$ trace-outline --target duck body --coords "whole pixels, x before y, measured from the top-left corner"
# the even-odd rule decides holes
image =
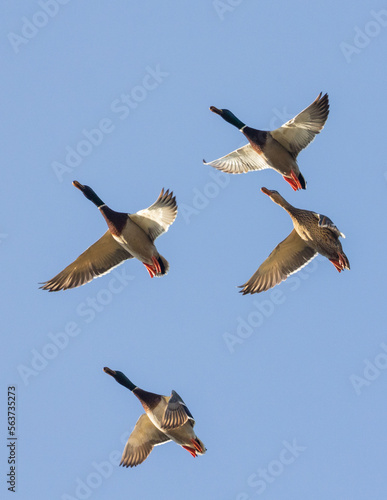
[[[155,269],[156,273],[150,273],[151,277],[165,274],[169,268],[169,264],[159,253],[154,243],[147,233],[137,224],[131,219],[131,214],[121,214],[125,216],[125,223],[120,232],[116,232],[115,230],[117,226],[113,226],[110,230],[113,238],[132,256],[148,266],[145,267],[153,269],[155,260],[159,263],[160,270]]]
[[[164,257],[160,255],[154,243],[155,239],[168,230],[170,225],[174,222],[177,214],[177,204],[172,192],[162,190],[158,198],[153,205],[134,214],[130,214],[114,211],[103,202],[89,186],[85,186],[74,180],[73,185],[82,191],[86,198],[93,202],[100,211],[108,226],[108,231],[84,252],[72,263],[52,279],[44,283],[41,288],[50,291],[64,290],[80,286],[108,272],[128,259],[136,258],[143,263],[151,277],[165,275],[169,269],[169,263]]]
[[[311,211],[298,209],[290,205],[291,208],[287,210],[293,221],[294,228],[300,237],[308,246],[312,248],[318,253],[324,256],[330,260],[339,260],[339,255],[343,254],[348,262],[348,260],[343,252],[342,245],[338,237],[344,235],[340,232],[335,230],[335,226],[329,218],[323,215]],[[323,226],[319,224],[320,220],[330,221],[329,226]],[[350,269],[349,262],[344,268]]]
[[[242,132],[248,140],[253,150],[264,160],[268,167],[279,172],[289,183],[288,179],[293,180],[292,171],[298,180],[301,174],[296,159],[276,140],[274,138],[269,131],[262,131],[246,126],[241,129]],[[300,178],[300,185],[302,180]]]
[[[294,229],[271,253],[254,274],[242,287],[242,294],[257,293],[268,290],[302,268],[319,253],[329,259],[339,272],[345,269],[350,269],[349,261],[343,250],[339,237],[345,237],[328,217],[308,210],[299,209],[291,205],[277,192],[262,187],[261,191],[266,194],[277,204],[287,211],[292,220]]]
[[[133,467],[144,461],[155,446],[172,440],[190,453],[193,457],[204,454],[207,450],[194,431],[195,420],[182,399],[174,390],[169,397],[149,392],[137,387],[121,372],[105,367],[103,371],[113,377],[119,383],[133,392],[143,406],[145,412],[138,420],[135,427],[126,444],[120,466]]]
[[[299,169],[296,159],[300,151],[309,145],[324,126],[329,112],[329,104],[328,95],[320,93],[313,103],[292,119],[273,131],[264,131],[252,128],[244,124],[230,111],[226,109],[221,109],[211,106],[210,110],[219,115],[226,121],[238,128],[250,142],[245,146],[241,147],[225,156],[211,162],[205,163],[225,172],[234,174],[271,168],[279,172],[295,191],[299,189],[306,189],[306,182]]]
[[[188,451],[195,457],[197,453],[202,454],[202,449],[204,446],[200,448],[200,443],[193,429],[194,423],[192,415],[189,412],[187,421],[182,425],[175,427],[167,426],[165,420],[165,415],[168,410],[170,401],[173,396],[173,394],[169,397],[147,392],[141,389],[137,388],[132,391],[140,401],[146,413],[153,425],[167,436],[173,441]],[[199,449],[192,446],[192,440],[199,444]],[[179,399],[179,397],[175,391],[172,392],[175,394]],[[186,407],[184,412],[190,411]]]

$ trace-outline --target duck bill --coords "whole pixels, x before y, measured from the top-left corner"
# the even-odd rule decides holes
[[[85,186],[81,184],[77,181],[74,181],[72,182],[73,186],[74,186],[83,192],[85,188]]]
[[[214,106],[210,106],[209,110],[210,108],[210,112],[211,111],[219,115],[223,114],[222,113],[222,110],[219,109]]]
[[[110,369],[111,368],[105,367],[103,368],[104,372],[113,377],[115,377],[116,373],[115,371]]]
[[[272,192],[271,191],[264,187],[262,187],[261,189],[261,193],[262,192],[267,195],[270,196],[271,196]]]

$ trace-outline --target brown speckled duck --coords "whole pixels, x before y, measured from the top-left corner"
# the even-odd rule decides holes
[[[148,271],[151,278],[165,275],[169,269],[169,264],[165,258],[159,254],[154,243],[155,239],[168,230],[170,225],[174,222],[177,214],[177,204],[172,192],[162,190],[157,200],[148,208],[133,214],[117,212],[109,208],[96,194],[90,187],[74,181],[73,185],[83,193],[85,197],[95,204],[107,222],[108,228],[107,232],[84,252],[73,262],[57,275],[43,284],[42,289],[52,292],[77,287],[85,284],[95,278],[107,273],[128,259],[136,258],[142,262]]]
[[[287,211],[293,222],[294,228],[288,237],[277,246],[249,280],[242,287],[241,293],[246,294],[258,293],[270,289],[284,280],[290,275],[298,271],[319,253],[328,258],[339,272],[345,269],[350,269],[349,261],[342,248],[339,237],[345,237],[328,217],[311,211],[295,208],[289,203],[276,191],[264,187],[260,190],[269,196],[271,200]]]
[[[193,457],[204,454],[206,450],[205,446],[196,435],[193,429],[195,421],[192,415],[182,399],[175,391],[168,397],[144,391],[136,386],[121,372],[105,367],[104,371],[111,376],[119,383],[131,391],[140,401],[146,413],[140,416],[127,442],[122,456],[120,465],[127,467],[133,467],[142,463],[149,455],[154,447],[172,440],[189,452]]]
[[[210,110],[219,115],[226,121],[238,128],[248,139],[249,143],[225,156],[211,162],[205,163],[225,172],[234,174],[271,168],[279,172],[295,191],[299,189],[306,189],[306,182],[300,171],[296,160],[299,153],[312,142],[316,135],[323,129],[329,113],[329,104],[328,95],[320,93],[314,102],[292,119],[274,131],[262,131],[247,126],[230,111],[226,109],[221,109],[211,106]]]

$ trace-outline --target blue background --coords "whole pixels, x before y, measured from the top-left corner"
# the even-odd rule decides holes
[[[7,386],[17,385],[17,497],[23,499],[152,499],[156,498],[223,499],[386,499],[387,344],[385,287],[387,166],[385,153],[387,5],[381,1],[269,2],[237,1],[155,2],[85,2],[3,2],[0,44],[2,67],[1,116],[2,160],[0,247],[3,273],[1,283],[2,314],[1,491],[7,495]],[[133,212],[151,205],[163,187],[174,190],[180,214],[168,233],[157,240],[158,249],[172,265],[168,277],[150,280],[144,266],[133,260],[79,289],[51,294],[38,289],[38,283],[53,277],[106,231],[106,224],[94,206],[70,184],[75,179],[92,187],[113,210]],[[274,170],[235,176],[220,175],[201,161],[221,157],[247,142],[237,130],[209,111],[210,105],[229,109],[250,126],[262,129],[276,128],[310,104],[321,91],[329,93],[331,109],[326,126],[315,142],[298,156],[309,189],[295,193]],[[348,238],[342,242],[352,270],[339,274],[326,259],[318,259],[272,291],[244,298],[235,287],[245,282],[292,227],[289,216],[259,191],[262,186],[279,191],[291,204],[328,215]],[[182,396],[196,419],[196,432],[208,448],[207,454],[195,459],[172,443],[156,448],[141,466],[128,470],[112,464],[123,449],[122,435],[130,431],[143,410],[137,399],[103,372],[104,365],[124,372],[143,389],[168,395],[173,388]],[[66,155],[79,147],[83,154],[59,174],[58,164],[66,165]],[[84,143],[87,134],[93,134],[95,145]],[[158,70],[158,81],[145,76]],[[293,455],[283,450],[297,444]],[[101,124],[111,132],[95,132]],[[121,100],[130,95],[132,107]]]

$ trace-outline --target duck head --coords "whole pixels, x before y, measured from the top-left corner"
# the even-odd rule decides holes
[[[104,367],[103,369],[105,373],[106,373],[111,376],[120,384],[132,391],[137,387],[120,371],[116,371],[109,368],[108,367]]]
[[[261,193],[262,192],[270,197],[272,197],[274,195],[279,195],[278,191],[274,190],[270,190],[265,187],[262,187],[261,189]]]
[[[262,187],[261,190],[262,192],[270,197],[272,201],[279,205],[283,207],[288,204],[284,198],[280,195],[278,191],[274,190],[270,190],[264,187]]]
[[[82,192],[86,198],[93,202],[97,207],[104,205],[104,203],[90,187],[86,185],[83,185],[77,181],[73,181],[73,186],[74,186]]]
[[[226,109],[219,109],[212,105],[209,109],[223,118],[224,120],[238,128],[240,130],[246,125],[238,119],[232,112]]]

